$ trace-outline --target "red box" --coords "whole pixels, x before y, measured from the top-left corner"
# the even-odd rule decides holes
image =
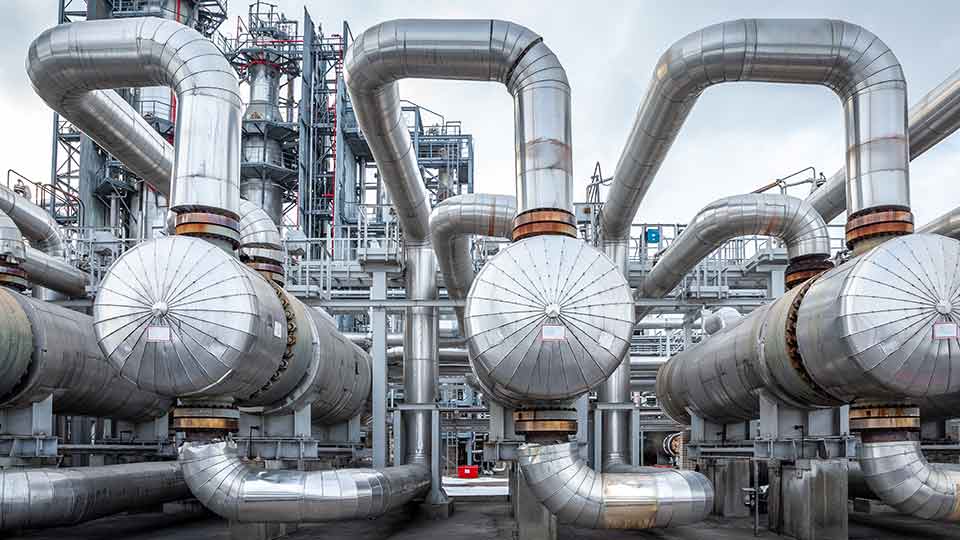
[[[479,472],[479,466],[458,466],[458,478],[478,478]]]

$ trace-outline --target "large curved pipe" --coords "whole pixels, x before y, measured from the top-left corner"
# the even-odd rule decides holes
[[[524,445],[518,451],[518,461],[531,492],[561,523],[586,528],[637,529],[659,528],[695,523],[706,518],[713,506],[713,490],[708,480],[699,473],[687,470],[654,468],[640,468],[630,473],[597,473],[581,459],[575,442],[548,446]]]
[[[911,162],[960,128],[960,70],[957,70],[922,98],[909,110],[908,117],[909,149]],[[847,208],[846,189],[846,169],[842,168],[835,173],[822,185],[810,194],[806,199],[828,223],[844,212]],[[938,230],[925,228],[924,232],[936,233],[940,234]]]
[[[295,523],[370,518],[379,516],[402,506],[423,493],[430,485],[429,469],[420,465],[405,465],[380,469],[344,469],[324,471],[264,470],[242,460],[237,454],[236,444],[231,441],[199,445],[185,444],[180,451],[180,461],[185,481],[193,495],[206,507],[227,520],[241,522],[290,522]]]
[[[845,112],[849,207],[848,214],[852,216],[883,208],[909,209],[906,83],[899,62],[891,50],[879,38],[862,27],[842,21],[811,20],[748,19],[712,25],[684,37],[669,48],[660,59],[616,169],[615,178],[604,205],[602,220],[604,239],[614,242],[629,238],[631,223],[664,158],[701,93],[711,85],[734,81],[815,84],[830,87],[841,99]]]
[[[935,340],[933,326],[956,318],[959,308],[954,300],[960,288],[955,269],[960,265],[960,242],[937,235],[915,234],[894,239],[792,290],[774,302],[760,308],[692,348],[673,356],[657,375],[657,395],[665,412],[680,423],[689,423],[688,409],[707,419],[725,423],[755,418],[759,408],[756,389],[763,388],[782,401],[800,408],[839,405],[865,399],[893,399],[928,400],[960,393],[960,379],[951,372],[950,352],[958,339]]]
[[[427,78],[502,82],[514,97],[517,176],[518,213],[539,209],[557,209],[572,213],[572,163],[570,121],[570,90],[564,70],[554,54],[535,33],[519,25],[497,20],[411,20],[390,21],[373,26],[357,37],[345,55],[344,76],[356,114],[397,212],[406,239],[420,241],[429,238],[430,203],[420,172],[411,139],[402,116],[397,81],[404,78]]]
[[[136,127],[104,134],[105,120],[90,121],[91,110],[109,110],[105,106],[90,105],[114,98],[102,90],[123,87],[168,86],[177,92],[178,112],[175,140],[174,174],[171,180],[171,209],[179,213],[197,210],[220,214],[235,219],[239,217],[239,157],[242,105],[236,73],[214,44],[196,31],[174,21],[152,18],[129,18],[86,21],[60,25],[45,31],[31,44],[27,59],[27,70],[35,90],[49,106],[92,136],[106,147],[116,149],[108,137],[119,138],[141,132],[140,120],[122,117],[116,125]],[[165,164],[155,161],[141,166],[146,178],[160,173]],[[144,156],[120,156],[132,167]],[[131,110],[113,107],[111,111],[129,115]],[[148,142],[144,148],[157,146]]]
[[[133,463],[98,467],[12,470],[0,471],[0,531],[10,531],[72,525],[122,512],[161,504],[190,497],[180,466],[177,462],[159,462],[155,463]]]
[[[929,520],[960,521],[960,471],[949,465],[929,463],[924,455],[919,441],[915,440],[915,434],[899,433],[888,433],[881,438],[873,434],[865,433],[858,449],[859,464],[866,485],[884,503],[903,513]]]
[[[470,235],[478,235],[510,239],[516,212],[516,198],[511,196],[480,194],[465,194],[445,199],[434,208],[430,216],[430,228],[433,246],[448,295],[451,299],[465,299],[474,279],[475,271],[470,249]],[[459,327],[463,328],[463,307],[457,307]]]
[[[122,379],[104,359],[92,334],[93,321],[89,316],[0,288],[0,343],[4,344],[0,361],[0,407],[23,407],[54,394],[53,409],[55,413],[113,418],[125,420],[145,420],[162,416],[170,409],[173,401],[139,389],[132,383]]]
[[[798,198],[779,194],[746,194],[723,198],[707,205],[692,219],[682,233],[662,255],[644,279],[638,293],[640,297],[663,298],[681,282],[688,272],[727,241],[741,236],[760,235],[776,237],[785,242],[791,263],[814,260],[823,261],[830,256],[830,236],[826,223],[811,205]]]

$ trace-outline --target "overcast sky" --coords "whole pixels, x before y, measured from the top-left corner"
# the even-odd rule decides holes
[[[353,0],[349,2],[278,0],[289,16],[300,18],[304,4],[329,33],[337,32],[341,21],[348,20],[355,35],[374,23],[400,17],[467,18],[501,18],[521,23],[541,34],[566,67],[573,91],[574,166],[577,200],[584,199],[584,186],[598,160],[607,176],[612,174],[654,66],[661,53],[681,36],[713,23],[744,17],[792,17],[839,18],[867,27],[883,39],[898,56],[906,71],[911,105],[960,66],[960,3],[955,0],[912,2],[883,0],[725,1],[693,0],[608,2],[604,1],[505,1]],[[709,88],[701,97],[671,150],[638,214],[638,222],[687,222],[700,207],[720,197],[748,191],[795,170],[812,165],[829,176],[843,164],[843,129],[840,102],[826,88],[738,83]],[[29,41],[56,20],[56,0],[2,0],[7,13],[0,21],[0,33],[6,37],[0,55],[0,115],[8,126],[0,131],[0,166],[19,170],[35,180],[50,177],[51,111],[34,95],[22,66]],[[476,191],[514,194],[512,102],[502,85],[464,82],[402,81],[402,96],[460,121],[476,138]],[[920,225],[960,203],[960,192],[953,188],[960,169],[960,136],[953,136],[911,164],[913,207]],[[247,0],[230,0],[231,29],[237,16],[247,14]]]

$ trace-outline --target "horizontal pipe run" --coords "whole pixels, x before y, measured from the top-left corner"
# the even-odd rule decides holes
[[[53,395],[53,410],[56,414],[104,417],[125,420],[142,421],[162,416],[172,407],[171,400],[140,389],[120,376],[104,358],[97,346],[93,331],[93,321],[90,316],[0,288],[0,343],[6,344],[0,356],[0,407],[24,407]]]
[[[780,400],[800,408],[829,407],[860,400],[909,398],[924,402],[960,393],[960,380],[949,359],[957,338],[935,339],[934,325],[955,320],[960,309],[953,299],[960,293],[957,270],[960,266],[960,242],[937,235],[915,234],[893,239],[825,273],[755,311],[695,346],[672,357],[657,375],[657,395],[664,410],[677,422],[690,423],[688,409],[707,419],[723,423],[755,418],[759,409],[757,390],[763,388]]]
[[[11,469],[0,472],[0,531],[11,531],[73,525],[102,517],[141,508],[154,507],[164,503],[189,498],[190,494],[178,462],[158,462],[154,463],[134,463],[94,467],[72,468]]]
[[[237,522],[279,522],[298,523],[373,518],[399,508],[425,492],[430,484],[429,468],[419,465],[405,465],[380,469],[343,469],[323,471],[265,470],[241,459],[233,441],[204,444],[185,444],[180,451],[180,461],[185,481],[193,495],[207,508],[227,520]]]

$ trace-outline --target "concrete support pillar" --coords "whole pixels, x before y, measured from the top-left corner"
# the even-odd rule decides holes
[[[286,536],[295,532],[298,528],[298,524],[276,523],[245,523],[229,522],[230,540],[272,540]]]

